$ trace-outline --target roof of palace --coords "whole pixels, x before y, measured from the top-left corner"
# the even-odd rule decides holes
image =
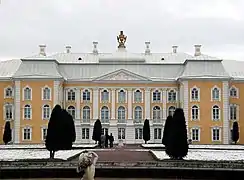
[[[111,53],[103,53],[97,52],[96,43],[92,53],[72,53],[70,50],[65,53],[58,53],[51,55],[42,54],[45,46],[39,46],[43,48],[38,55],[20,59],[9,60],[0,62],[0,79],[22,78],[25,79],[32,78],[55,79],[59,78],[70,81],[90,81],[97,82],[117,80],[126,82],[131,81],[145,82],[156,81],[174,81],[179,79],[210,78],[218,78],[244,80],[244,61],[224,60],[203,54],[197,50],[198,54],[192,55],[174,50],[173,52],[163,53],[150,53],[148,45],[145,53],[129,53],[125,47],[120,47],[115,51]]]

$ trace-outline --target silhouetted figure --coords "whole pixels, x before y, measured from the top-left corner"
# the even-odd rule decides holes
[[[101,135],[101,148],[104,148],[105,146],[105,142],[106,138],[105,135]]]
[[[112,134],[112,132],[109,137],[109,140],[110,148],[114,147],[113,146],[114,138]]]
[[[108,144],[109,138],[108,132],[106,130],[105,137],[105,148],[108,148]]]

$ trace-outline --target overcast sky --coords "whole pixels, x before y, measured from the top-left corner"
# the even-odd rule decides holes
[[[151,52],[171,52],[171,45],[179,45],[179,51],[186,52],[194,54],[194,44],[202,44],[202,53],[228,59],[244,60],[244,0],[122,0],[19,0],[1,0],[0,9],[0,59],[19,58],[37,54],[39,50],[38,44],[47,44],[47,53],[63,52],[66,45],[72,45],[72,52],[92,52],[92,41],[99,41],[98,47],[100,52],[112,52],[116,51],[117,45],[116,37],[121,29],[128,36],[126,45],[129,52],[144,52],[145,46],[144,41],[150,41]]]

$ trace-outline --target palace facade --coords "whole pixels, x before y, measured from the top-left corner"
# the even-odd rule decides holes
[[[0,114],[0,133],[3,134],[5,122],[10,120],[13,136],[13,144],[20,144],[43,143],[47,132],[48,121],[53,107],[57,104],[63,105],[74,118],[77,136],[76,143],[93,143],[92,134],[94,121],[99,118],[103,127],[103,133],[107,131],[113,134],[116,143],[120,139],[129,144],[138,143],[143,143],[142,130],[144,119],[149,119],[151,127],[151,138],[150,143],[161,143],[165,121],[168,115],[173,113],[176,107],[183,107],[188,131],[188,136],[194,144],[231,144],[232,122],[238,121],[240,129],[240,136],[239,143],[244,144],[244,111],[240,111],[244,106],[244,61],[224,60],[202,54],[200,45],[195,45],[194,55],[178,52],[177,46],[172,46],[172,52],[164,53],[152,53],[150,49],[150,42],[146,42],[145,53],[129,53],[125,46],[126,37],[122,31],[118,38],[119,47],[113,53],[99,53],[97,41],[93,43],[93,50],[89,53],[72,53],[70,46],[66,46],[66,52],[52,55],[46,55],[46,45],[39,45],[40,51],[36,56],[0,62],[0,85],[1,89],[0,102],[1,109]],[[1,137],[0,142],[3,143]]]

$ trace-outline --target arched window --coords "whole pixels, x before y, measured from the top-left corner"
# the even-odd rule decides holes
[[[140,106],[136,106],[138,107],[135,107],[134,114],[134,119],[139,120],[143,119],[142,118],[142,108]]]
[[[220,92],[218,88],[216,87],[212,89],[212,99],[215,100],[219,100],[220,98]]]
[[[103,90],[101,94],[101,100],[104,102],[108,102],[109,100],[109,92],[107,90]]]
[[[108,107],[104,106],[101,108],[101,120],[109,120],[109,111]]]
[[[28,87],[27,86],[24,90],[24,100],[31,100],[32,94],[31,89]]]
[[[173,116],[174,112],[176,108],[174,106],[170,106],[168,110],[168,116],[171,115],[169,116]]]
[[[76,115],[76,111],[74,106],[69,106],[67,110],[68,112],[73,118],[73,119],[77,118],[74,116]]]
[[[8,120],[13,119],[13,105],[11,104],[6,104],[5,107],[5,119]]]
[[[199,110],[198,106],[194,105],[193,107],[192,105],[191,112],[192,120],[198,120],[199,118]]]
[[[69,90],[67,94],[69,95],[67,97],[68,101],[74,101],[76,97],[75,92],[74,90]]]
[[[156,89],[153,93],[153,101],[156,101],[157,102],[161,100],[161,92],[160,92],[157,90]]]
[[[83,119],[88,120],[90,119],[90,115],[91,111],[90,113],[90,107],[86,106],[84,107],[83,108]]]
[[[161,119],[161,110],[159,106],[154,106],[153,109],[153,119]]]
[[[212,114],[213,120],[219,120],[220,118],[220,110],[219,106],[215,105],[214,107],[213,105]]]
[[[118,119],[120,120],[124,120],[125,118],[125,108],[122,106],[121,105],[118,109]]]
[[[239,107],[235,104],[231,104],[230,107],[230,120],[237,120],[237,116],[238,108],[236,107]]]
[[[138,103],[142,102],[142,92],[140,90],[136,90],[134,93],[134,102]]]
[[[83,91],[83,101],[90,101],[91,99],[91,94],[88,90],[84,90],[86,91]]]
[[[197,88],[193,88],[191,92],[191,98],[194,102],[194,100],[198,100],[199,98],[199,92]]]
[[[120,90],[118,93],[118,102],[120,103],[124,103],[126,100],[126,94],[124,90]]]
[[[5,89],[5,97],[12,97],[13,95],[13,93],[12,88],[9,87]]]
[[[29,105],[25,105],[24,108],[24,119],[31,119],[32,111],[31,106]]]
[[[168,100],[169,102],[173,102],[176,101],[176,92],[174,90],[170,90],[168,93]]]
[[[43,90],[43,100],[51,100],[51,89],[47,87],[46,86]]]
[[[230,96],[233,97],[237,97],[237,89],[234,87],[233,86],[230,90]]]
[[[50,117],[51,110],[49,105],[44,105],[43,108],[43,119],[49,119]]]

